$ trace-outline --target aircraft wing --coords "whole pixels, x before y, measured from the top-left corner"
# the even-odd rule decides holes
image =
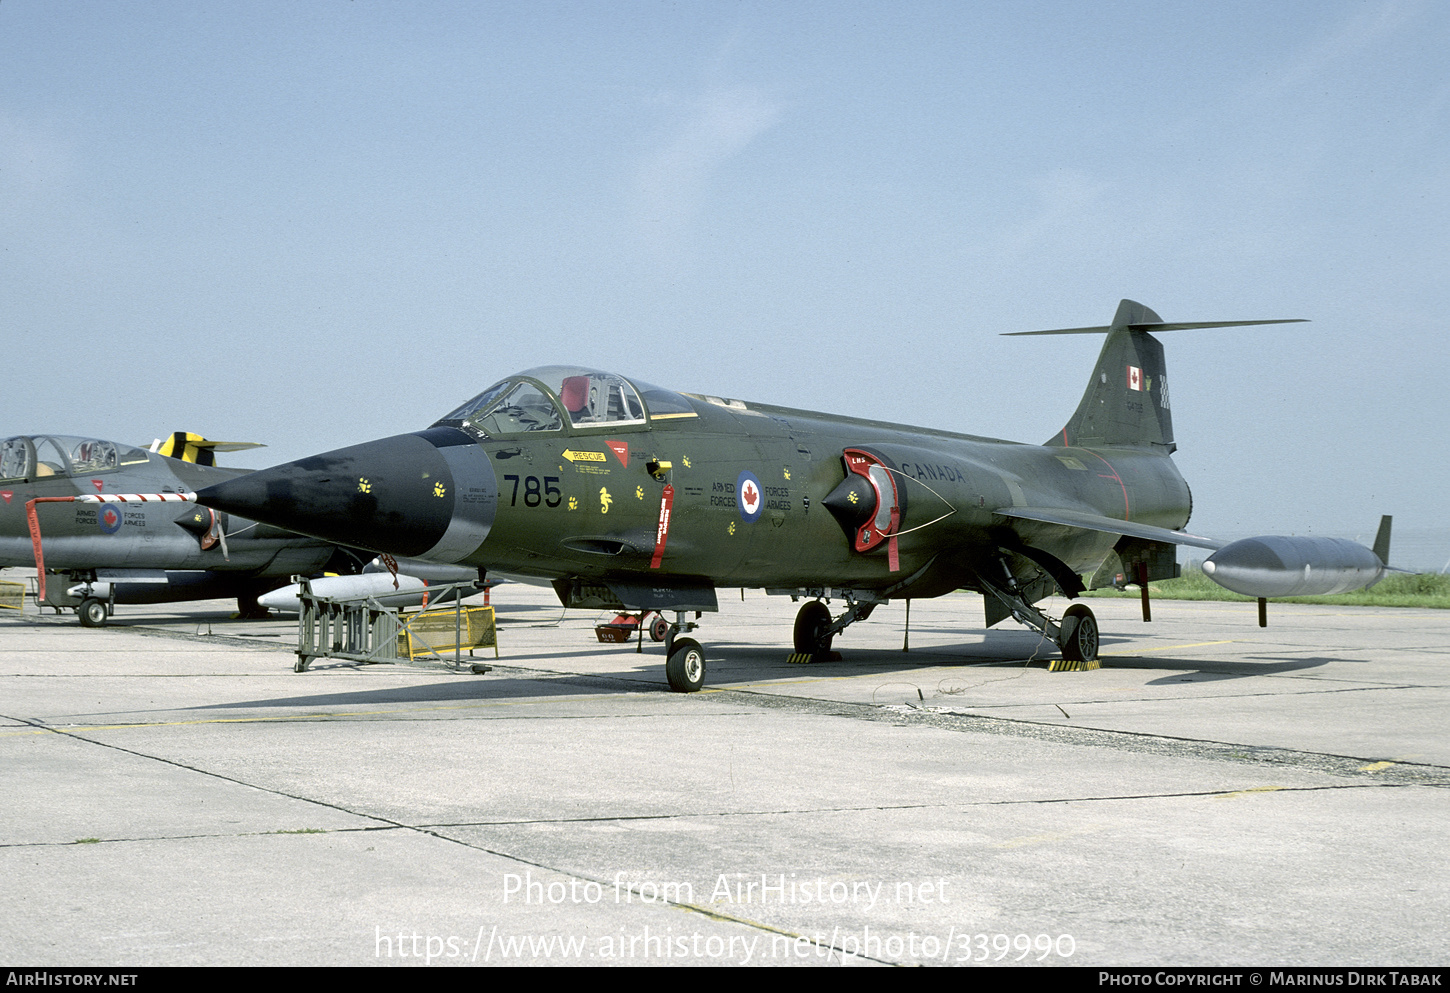
[[[1008,507],[996,509],[994,513],[1001,516],[1092,530],[1150,540],[1217,550],[1225,546],[1226,542],[1160,527],[1096,515],[1074,510]]]

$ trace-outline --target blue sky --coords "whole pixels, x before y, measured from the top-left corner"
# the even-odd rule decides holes
[[[1169,321],[1302,317],[1312,324],[1165,334],[1181,467],[1195,493],[1195,529],[1219,535],[1296,532],[1368,537],[1385,511],[1435,569],[1450,555],[1446,322],[1450,307],[1450,5],[1435,2],[705,3],[87,2],[0,2],[0,331],[7,343],[0,434],[53,431],[144,441],[176,428],[271,446],[230,461],[256,467],[423,426],[510,371],[560,361],[604,367],[666,386],[1036,442],[1054,433],[1074,410],[1100,346],[1096,338],[1001,338],[999,332],[1106,323],[1122,296],[1141,300]]]

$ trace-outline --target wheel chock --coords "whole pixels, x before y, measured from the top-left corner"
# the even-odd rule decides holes
[[[842,653],[835,651],[819,653],[793,653],[787,656],[786,663],[795,664],[806,664],[814,662],[831,662],[842,661]]]
[[[1054,659],[1049,663],[1049,672],[1076,671],[1095,671],[1101,668],[1100,662],[1097,658],[1089,661],[1072,661],[1064,659]]]

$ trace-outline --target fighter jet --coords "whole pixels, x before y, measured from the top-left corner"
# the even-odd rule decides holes
[[[212,452],[253,446],[213,442],[179,432],[153,445],[154,450],[94,438],[57,435],[14,436],[0,441],[0,567],[36,565],[40,569],[41,601],[57,608],[75,607],[83,626],[104,626],[114,603],[149,603],[235,597],[244,616],[266,615],[256,596],[285,583],[293,573],[309,574],[322,570],[357,571],[363,559],[330,543],[194,505],[195,490],[248,472],[215,467]],[[167,457],[162,450],[188,454],[188,459]]]
[[[1215,574],[1254,596],[1276,595],[1287,576],[1314,577],[1346,589],[1376,582],[1385,566],[1373,552],[1351,542],[1273,537],[1270,546],[1237,547],[1187,532],[1190,492],[1175,464],[1169,386],[1159,332],[1284,322],[1167,323],[1141,304],[1124,299],[1111,325],[1025,334],[1105,334],[1106,341],[1077,410],[1058,433],[1041,446],[675,391],[589,368],[546,367],[506,377],[423,430],[313,456],[208,487],[197,494],[202,504],[339,543],[551,581],[566,607],[672,611],[665,670],[672,689],[692,692],[703,685],[706,659],[687,614],[718,610],[716,588],[752,587],[805,600],[794,623],[794,649],[803,660],[828,655],[835,636],[889,600],[934,597],[962,588],[983,593],[987,626],[1011,616],[1059,646],[1065,668],[1095,668],[1099,636],[1095,615],[1079,602],[1054,619],[1035,605],[1052,594],[1074,600],[1105,564],[1141,584],[1178,575],[1177,544],[1220,550]],[[837,617],[823,601],[846,603]]]

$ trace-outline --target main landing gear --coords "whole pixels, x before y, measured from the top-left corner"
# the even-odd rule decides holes
[[[258,594],[254,594],[239,594],[237,598],[238,613],[236,618],[244,620],[256,620],[267,619],[270,615],[269,609],[258,604]]]
[[[993,596],[1005,606],[1013,618],[1038,632],[1056,645],[1063,659],[1050,663],[1049,671],[1093,670],[1098,668],[1099,630],[1095,617],[1088,607],[1080,603],[1075,603],[1068,607],[1059,623],[1034,607],[1022,593],[1019,585],[1003,565],[1008,577],[1004,583],[998,584],[979,574],[978,578],[986,595]]]
[[[1050,671],[1098,668],[1099,630],[1095,617],[1089,608],[1081,603],[1070,605],[1060,622],[1055,622],[1032,605],[1016,590],[983,581],[983,585],[1007,606],[1016,619],[1041,633],[1059,647],[1063,661],[1051,663]],[[859,594],[847,596],[849,607],[840,617],[833,620],[828,605],[817,599],[803,603],[795,621],[793,662],[821,661],[830,658],[833,637],[850,624],[866,619],[882,600],[858,600]]]
[[[831,658],[831,646],[835,635],[851,624],[867,618],[884,599],[866,598],[859,592],[843,592],[849,607],[840,617],[833,619],[827,604],[818,599],[811,600],[802,605],[795,622],[793,636],[794,653],[789,660],[795,662],[823,661]]]
[[[1067,610],[1059,627],[1058,646],[1066,663],[1091,663],[1095,668],[1098,659],[1099,635],[1097,622],[1091,610],[1083,604],[1072,604]]]
[[[1098,669],[1099,629],[1093,612],[1083,603],[1070,604],[1060,621],[1053,620],[1030,603],[1014,579],[998,584],[978,575],[983,591],[999,600],[1015,619],[1039,632],[1058,647],[1063,658],[1050,664],[1050,671]],[[828,660],[834,637],[851,624],[868,618],[877,606],[888,600],[866,591],[820,590],[783,591],[795,596],[804,595],[814,597],[801,606],[794,623],[792,663]],[[665,632],[666,674],[671,689],[677,692],[698,692],[704,684],[706,662],[702,646],[693,638],[679,636],[695,630],[697,623],[686,620],[686,611],[674,611],[676,619]],[[829,594],[845,597],[849,607],[835,619],[822,597]]]

